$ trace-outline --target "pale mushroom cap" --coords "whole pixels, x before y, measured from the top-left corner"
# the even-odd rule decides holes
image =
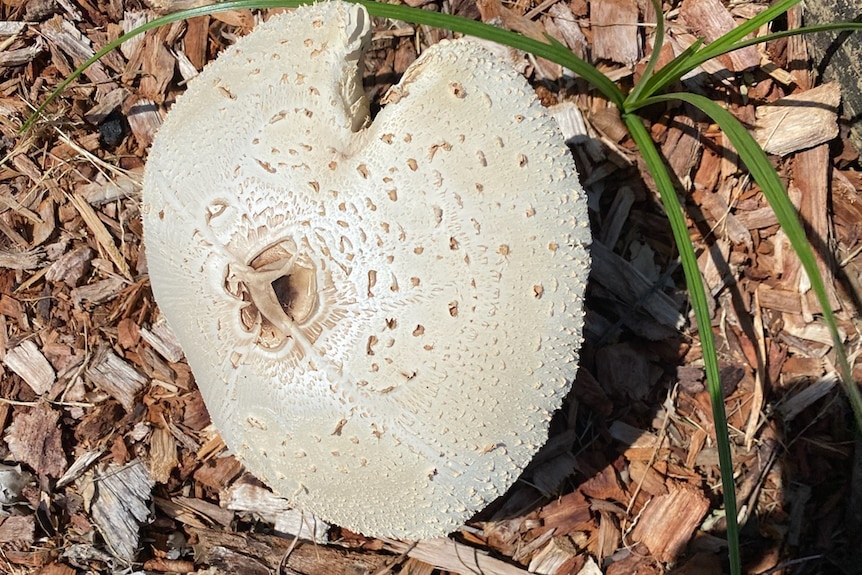
[[[577,367],[590,239],[585,201],[569,151],[523,78],[470,41],[443,42],[430,48],[408,71],[370,127],[358,67],[370,35],[368,15],[361,6],[332,1],[276,16],[236,43],[192,81],[161,127],[148,160],[144,189],[144,219],[150,276],[156,299],[183,346],[213,420],[228,445],[256,476],[306,511],[363,534],[413,539],[445,535],[513,484],[547,436],[548,422],[567,392]]]

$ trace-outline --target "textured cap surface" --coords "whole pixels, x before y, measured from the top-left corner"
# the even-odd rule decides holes
[[[226,442],[254,475],[307,511],[366,535],[414,539],[445,535],[508,488],[547,438],[547,426],[575,376],[582,328],[589,236],[586,204],[568,149],[522,77],[469,41],[442,42],[426,51],[385,99],[388,103],[370,125],[358,67],[371,32],[364,7],[329,1],[270,19],[229,49],[195,79],[170,112],[153,145],[145,174],[144,226],[151,281],[158,304],[181,341],[213,420]]]

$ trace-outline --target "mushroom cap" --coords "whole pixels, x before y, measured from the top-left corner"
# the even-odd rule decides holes
[[[145,168],[143,210],[149,274],[156,300],[181,343],[212,418],[228,446],[254,475],[304,510],[365,535],[413,539],[446,535],[508,488],[546,440],[549,421],[569,389],[577,367],[590,238],[585,200],[569,150],[524,79],[477,44],[464,40],[442,42],[426,50],[385,98],[388,103],[370,124],[359,68],[370,37],[370,18],[362,6],[332,0],[272,17],[223,53],[189,84],[160,128]]]

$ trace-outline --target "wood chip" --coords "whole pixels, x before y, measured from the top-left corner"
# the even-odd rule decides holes
[[[611,394],[635,400],[639,400],[645,398],[653,385],[661,375],[661,369],[649,361],[642,352],[633,348],[628,342],[606,346],[598,350],[595,357],[597,377]]]
[[[33,482],[33,475],[27,471],[21,469],[21,465],[11,466],[0,464],[0,505],[10,505],[23,501],[22,490]]]
[[[43,259],[43,252],[39,249],[32,249],[21,251],[0,248],[0,268],[4,268],[18,270],[31,270],[39,267]]]
[[[95,473],[83,489],[90,501],[90,512],[112,554],[126,564],[130,563],[135,556],[138,548],[140,524],[148,520],[150,514],[149,503],[152,488],[154,484],[145,466],[140,460],[136,459],[123,466],[109,465],[104,471]]]
[[[170,362],[175,363],[181,361],[184,356],[182,349],[176,337],[163,317],[162,317],[148,329],[140,327],[140,334],[141,338],[154,348],[159,354]]]
[[[22,516],[0,516],[0,543],[11,543],[18,547],[28,548],[33,542],[35,530],[35,515],[30,514]]]
[[[59,424],[60,412],[52,409],[45,403],[39,403],[31,409],[17,413],[7,431],[5,438],[11,454],[15,460],[25,463],[31,467],[37,474],[50,476],[55,478],[61,476],[66,469],[67,464],[63,447],[61,428]]]
[[[68,196],[70,201],[75,207],[92,233],[101,250],[103,250],[118,269],[120,274],[131,282],[131,273],[127,262],[115,244],[113,238],[93,208],[88,204],[84,198],[76,194],[71,194]]]
[[[355,575],[359,573],[385,573],[386,564],[392,559],[383,555],[348,549],[322,546],[309,542],[292,543],[291,539],[256,533],[231,533],[220,530],[189,528],[191,535],[196,538],[196,559],[207,564],[217,573],[251,575],[271,575],[275,573],[317,573],[329,575]]]
[[[32,340],[26,340],[7,352],[4,361],[9,368],[23,379],[37,395],[42,395],[51,389],[56,379],[55,371],[38,347]]]
[[[252,483],[239,481],[230,488],[223,498],[222,503],[227,509],[243,513],[255,513],[268,522],[273,524],[276,531],[282,533],[323,544],[328,543],[328,535],[329,525],[309,514],[293,508],[286,499],[281,498],[264,488]]]
[[[736,28],[736,24],[731,14],[720,0],[685,0],[680,9],[680,14],[687,24],[697,35],[705,38],[708,43],[714,41],[724,34]],[[760,55],[756,47],[751,46],[728,53],[720,59],[726,59],[728,67],[736,73],[758,67],[761,61]]]
[[[638,40],[638,11],[637,2],[633,0],[603,0],[591,4],[590,21],[593,34],[593,54],[595,58],[609,60],[619,63],[631,68],[640,56]]]
[[[831,140],[838,136],[837,110],[840,100],[840,86],[836,83],[828,83],[813,89],[777,100],[771,104],[758,107],[756,112],[757,118],[754,133],[755,140],[769,153],[784,156],[793,152],[813,147]]]
[[[678,304],[662,292],[654,289],[654,285],[627,261],[599,242],[594,241],[591,247],[592,263],[591,278],[605,286],[623,301],[632,306],[642,307],[655,319],[663,325],[679,329],[685,323],[685,319],[678,309]]]
[[[427,540],[422,540],[414,543],[390,540],[385,540],[386,548],[397,553],[404,553],[433,565],[440,569],[463,575],[473,575],[480,573],[487,575],[527,575],[527,571],[489,556],[485,551],[471,547],[447,538],[438,538]]]
[[[787,424],[808,407],[829,393],[835,387],[839,380],[834,372],[820,378],[793,395],[779,406],[778,410]]]
[[[553,537],[541,550],[534,555],[529,564],[528,571],[532,573],[547,575],[555,575],[558,573],[566,573],[571,571],[563,569],[572,559],[578,555],[578,549],[574,546],[570,540],[564,537]]]
[[[709,507],[709,501],[699,490],[682,483],[675,483],[669,494],[653,498],[641,515],[631,535],[632,539],[646,545],[654,557],[663,562],[671,562],[681,555],[693,532],[701,522]]]
[[[93,258],[93,252],[88,246],[80,246],[65,254],[57,260],[49,267],[45,276],[46,280],[56,282],[62,282],[71,288],[76,287],[90,268],[90,263]]]
[[[177,455],[177,443],[174,437],[168,429],[160,426],[156,426],[151,436],[150,443],[150,457],[149,464],[151,478],[158,483],[167,483],[173,470],[177,467],[178,462]]]
[[[162,122],[162,117],[156,104],[152,100],[142,97],[135,99],[130,105],[127,101],[128,108],[125,112],[129,125],[137,143],[142,148],[149,148]]]
[[[80,65],[95,53],[92,47],[92,42],[85,36],[72,24],[58,14],[40,25],[40,33],[50,42],[55,45],[72,59],[72,63],[76,67]],[[97,86],[98,92],[107,93],[117,87],[102,62],[96,62],[84,71],[84,75]]]
[[[90,365],[85,372],[88,378],[99,388],[118,400],[128,412],[133,410],[136,395],[141,391],[148,380],[132,366],[113,352],[107,345],[102,345],[97,351]]]
[[[120,291],[126,284],[126,280],[122,278],[117,277],[103,280],[84,285],[73,289],[70,292],[71,299],[77,305],[87,302],[94,304],[100,304],[116,297]]]

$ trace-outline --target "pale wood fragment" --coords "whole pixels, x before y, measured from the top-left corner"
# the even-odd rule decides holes
[[[532,557],[528,567],[528,572],[545,575],[555,575],[562,572],[561,568],[579,553],[577,549],[566,537],[553,537],[545,546]]]
[[[576,575],[604,575],[601,569],[592,557],[588,557],[586,564],[582,568]]]
[[[642,513],[631,535],[632,540],[640,542],[647,546],[654,557],[663,562],[673,561],[681,555],[693,532],[701,522],[709,507],[709,500],[698,490],[685,483],[675,482],[667,495],[653,498]]]
[[[23,31],[26,25],[26,22],[20,21],[0,21],[0,36],[4,37],[13,36]]]
[[[23,501],[22,490],[27,486],[33,483],[34,477],[30,472],[23,470],[20,465],[13,466],[0,464],[0,504],[5,505],[11,505]]]
[[[279,497],[267,489],[248,482],[238,481],[223,495],[221,503],[228,509],[242,513],[255,513],[268,522],[273,524],[276,531],[294,536],[321,544],[328,542],[327,532],[331,526],[309,513],[293,508],[287,500]]]
[[[593,34],[593,58],[598,59],[604,59],[619,63],[631,68],[640,57],[640,53],[638,41],[638,13],[637,2],[633,0],[604,0],[591,3],[590,21]]]
[[[117,174],[110,178],[101,174],[93,181],[77,188],[76,193],[86,200],[90,205],[99,206],[128,198],[137,199],[141,189],[141,174],[136,172],[129,172],[125,174]]]
[[[26,340],[6,353],[5,362],[8,367],[25,381],[37,395],[42,395],[51,389],[56,379],[55,371],[38,347],[32,340]]]
[[[177,449],[177,442],[169,430],[164,427],[156,425],[152,433],[150,439],[150,456],[149,461],[150,475],[155,482],[160,483],[167,483],[173,471],[178,466]]]
[[[130,93],[124,87],[119,87],[109,92],[99,99],[97,104],[90,109],[84,116],[85,120],[94,125],[98,125],[112,112],[121,106]]]
[[[161,355],[170,362],[175,363],[181,361],[184,356],[183,351],[176,337],[163,317],[160,317],[158,321],[151,325],[149,329],[141,327],[140,332],[141,338],[151,346]]]
[[[91,364],[85,372],[88,378],[98,387],[119,401],[128,412],[133,410],[136,395],[143,389],[148,379],[128,363],[117,355],[106,345],[102,345],[97,351]]]
[[[610,436],[625,445],[632,448],[656,449],[659,445],[659,437],[650,432],[636,428],[619,420],[614,420],[609,429]]]
[[[79,477],[94,463],[104,454],[105,449],[97,449],[95,450],[88,450],[78,456],[71,466],[67,470],[58,480],[55,487],[59,489],[73,482]]]
[[[271,575],[275,573],[317,573],[329,575],[355,575],[359,573],[385,573],[386,563],[392,559],[381,554],[324,546],[302,541],[294,543],[291,539],[256,533],[233,533],[218,529],[202,529],[189,527],[188,531],[198,542],[196,546],[198,559],[220,573],[250,575]]]
[[[517,12],[506,7],[498,0],[477,0],[476,5],[480,12],[483,22],[491,22],[534,39],[544,42],[546,31],[542,25],[527,18]],[[529,57],[540,77],[546,79],[556,79],[562,75],[562,69],[560,65],[541,58]]]
[[[37,268],[41,264],[43,257],[43,252],[39,249],[31,249],[23,251],[16,251],[0,248],[0,268],[19,270],[31,270]]]
[[[724,34],[736,28],[736,24],[731,14],[720,0],[685,0],[680,9],[680,14],[687,24],[697,35],[705,38],[708,43],[714,41]],[[732,52],[721,58],[727,58],[728,67],[734,71],[739,72],[759,67],[761,59],[756,47],[750,46]]]
[[[547,14],[543,21],[548,32],[567,46],[574,53],[582,58],[586,58],[588,42],[569,6],[563,2],[556,2],[548,8]]]
[[[836,311],[841,308],[841,303],[834,289],[835,281],[831,248],[833,237],[831,219],[829,214],[831,170],[829,144],[822,144],[798,153],[793,157],[791,185],[799,190],[799,214],[805,225],[808,238],[812,246],[820,275],[826,288],[830,307]],[[805,295],[809,309],[815,314],[821,311],[820,303],[813,290],[808,290]]]
[[[94,304],[102,303],[111,299],[117,296],[120,290],[126,283],[125,279],[112,277],[75,288],[69,292],[73,302],[77,305],[85,301]]]
[[[131,273],[127,262],[115,244],[113,238],[93,208],[80,196],[76,194],[71,194],[68,196],[71,203],[77,210],[92,233],[101,250],[105,252],[121,274],[127,279],[131,281]]]
[[[162,116],[159,111],[158,106],[152,100],[145,98],[138,98],[131,102],[127,102],[126,116],[133,135],[138,144],[143,148],[147,148],[151,145],[156,133],[162,122]]]
[[[149,502],[154,483],[142,461],[136,459],[123,466],[111,464],[103,471],[98,471],[94,474],[89,474],[82,481],[82,491],[89,502],[91,516],[113,555],[127,564],[133,560],[138,550],[140,524],[148,520],[150,515]]]
[[[156,17],[150,10],[125,10],[122,25],[123,33],[127,33],[136,28],[147,23]],[[130,39],[122,44],[119,49],[122,54],[127,60],[132,61],[136,57],[135,55],[141,48],[145,40],[145,35],[139,35]]]
[[[748,211],[738,211],[734,214],[736,218],[742,225],[746,229],[751,230],[767,228],[779,224],[774,211],[770,206],[763,207]]]
[[[397,553],[404,553],[440,568],[461,575],[473,575],[480,573],[487,575],[527,575],[527,571],[489,556],[486,551],[467,546],[456,541],[446,538],[436,538],[414,542],[396,541],[387,539],[383,540],[386,548]]]
[[[22,48],[0,51],[0,67],[14,67],[27,65],[31,62],[44,51],[44,43],[41,38],[37,37],[35,42],[32,45]]]
[[[830,83],[777,100],[771,104],[758,107],[756,112],[757,118],[753,136],[767,153],[784,156],[790,153],[823,144],[835,138],[838,134],[837,109],[841,99],[840,88],[837,83]]]
[[[761,306],[768,309],[772,309],[793,314],[802,314],[802,309],[799,292],[777,288],[772,288],[764,284],[760,284],[757,288],[757,295]]]

